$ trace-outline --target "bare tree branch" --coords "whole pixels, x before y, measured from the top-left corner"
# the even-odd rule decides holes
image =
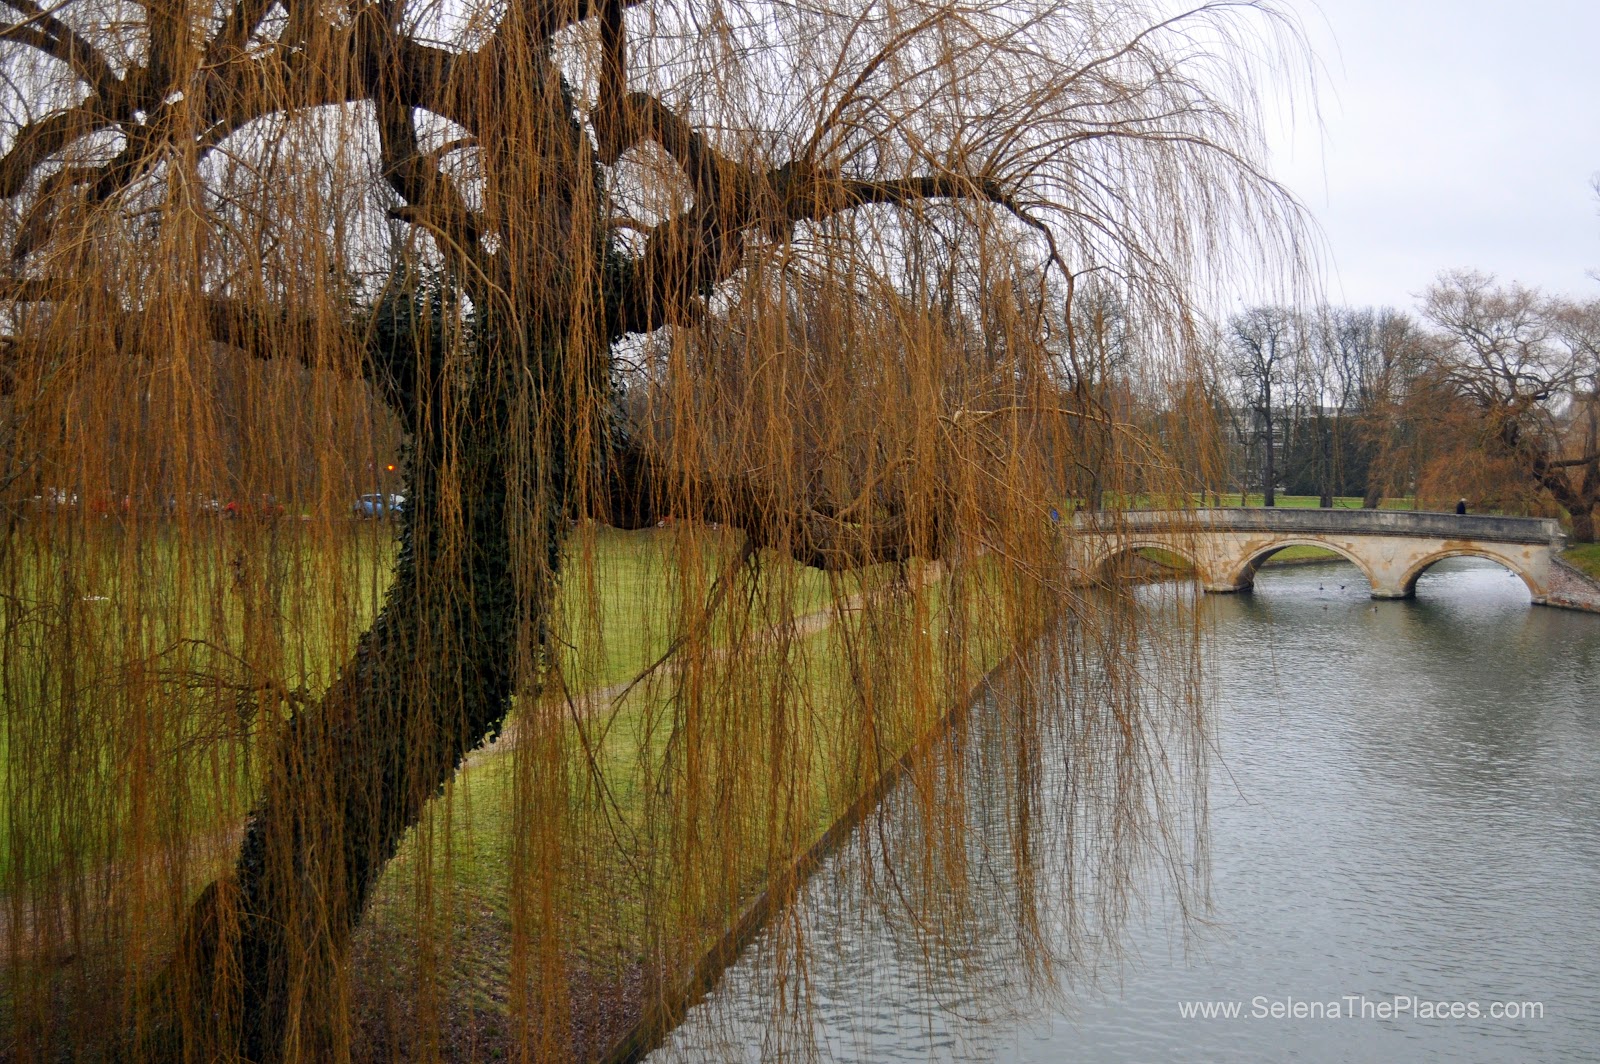
[[[1066,274],[1067,269],[1049,227],[1023,210],[1013,195],[996,180],[953,173],[920,175],[874,180],[856,178],[797,159],[757,174],[719,152],[706,137],[655,97],[638,91],[625,98],[622,147],[647,139],[656,141],[679,165],[695,192],[691,210],[658,224],[651,232],[634,274],[639,286],[614,310],[614,326],[618,332],[646,331],[691,316],[693,304],[736,270],[742,259],[745,230],[760,227],[775,239],[786,239],[798,222],[821,222],[843,212],[871,205],[901,206],[932,199],[966,200],[999,206],[1044,236],[1051,260]]]
[[[4,0],[5,5],[25,16],[21,23],[0,24],[0,41],[13,40],[29,45],[65,63],[95,91],[103,95],[113,94],[120,82],[103,53],[68,25],[32,0]]]
[[[665,521],[691,519],[722,524],[745,531],[750,546],[779,551],[805,566],[834,573],[886,562],[905,561],[912,557],[934,560],[942,555],[937,528],[928,528],[926,536],[916,536],[904,513],[886,513],[869,520],[849,520],[815,501],[800,503],[787,499],[755,473],[706,477],[687,491],[664,475],[645,448],[630,440],[611,454],[609,512],[602,517],[610,526],[626,530],[652,527]]]

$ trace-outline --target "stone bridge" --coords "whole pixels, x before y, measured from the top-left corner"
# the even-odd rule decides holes
[[[1091,577],[1101,575],[1110,564],[1129,553],[1152,547],[1181,557],[1193,565],[1197,581],[1209,592],[1234,592],[1250,588],[1259,567],[1281,548],[1302,545],[1326,549],[1346,558],[1366,575],[1375,598],[1404,598],[1413,595],[1418,577],[1438,560],[1466,556],[1486,558],[1508,568],[1525,582],[1535,603],[1546,603],[1554,576],[1554,558],[1566,543],[1558,520],[1428,512],[1337,509],[1225,508],[1192,510],[1078,513],[1067,538],[1070,564]]]

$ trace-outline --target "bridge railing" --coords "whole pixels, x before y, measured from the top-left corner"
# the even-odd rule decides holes
[[[1468,539],[1503,543],[1563,545],[1564,537],[1559,521],[1552,519],[1420,511],[1336,509],[1254,508],[1209,508],[1175,511],[1082,511],[1073,516],[1073,526],[1081,530],[1107,533],[1161,531],[1270,531],[1285,534],[1344,534],[1417,536],[1446,539]]]

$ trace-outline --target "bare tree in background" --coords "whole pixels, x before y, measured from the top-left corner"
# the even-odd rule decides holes
[[[1232,378],[1239,389],[1244,408],[1251,413],[1249,434],[1260,441],[1263,457],[1261,472],[1264,505],[1276,506],[1276,488],[1279,476],[1278,456],[1288,390],[1296,371],[1296,321],[1292,312],[1282,307],[1259,306],[1230,318],[1227,362]]]
[[[1324,307],[1315,318],[1314,356],[1321,362],[1326,382],[1329,470],[1341,491],[1360,483],[1364,508],[1377,508],[1387,488],[1405,491],[1408,477],[1393,470],[1401,429],[1400,406],[1418,369],[1419,335],[1409,317],[1386,308]]]
[[[1037,524],[1046,489],[992,499],[971,469],[1017,469],[1014,393],[977,411],[978,382],[1027,375],[904,368],[821,381],[860,402],[810,410],[809,441],[872,440],[830,450],[830,478],[811,477],[798,459],[691,448],[694,424],[743,411],[685,406],[673,412],[674,459],[614,414],[619,349],[645,334],[668,338],[656,380],[693,384],[684,346],[706,320],[742,321],[767,361],[800,346],[777,321],[786,283],[822,278],[849,329],[849,309],[893,292],[925,307],[907,266],[919,241],[949,250],[969,320],[985,323],[985,357],[1018,360],[1034,328],[1005,291],[1094,268],[1112,271],[1153,335],[1173,347],[1185,340],[1200,249],[1237,245],[1241,229],[1268,255],[1296,247],[1294,207],[1252,162],[1260,148],[1244,68],[1262,21],[1238,31],[1238,8],[1280,26],[1270,7],[1214,2],[1167,21],[1139,2],[941,0],[898,6],[619,0],[538,0],[458,5],[380,1],[4,0],[0,190],[7,391],[76,454],[97,444],[51,401],[57,382],[109,365],[158,368],[162,380],[194,380],[212,358],[289,360],[364,387],[394,415],[409,443],[403,546],[383,608],[325,691],[287,702],[233,866],[180,921],[178,957],[164,979],[178,1019],[145,1030],[136,1051],[174,1059],[322,1060],[341,1053],[349,941],[381,870],[468,753],[501,730],[514,695],[539,690],[563,542],[575,517],[640,528],[666,516],[706,516],[741,530],[749,543],[831,571],[1000,543]],[[1267,435],[1267,505],[1274,504],[1273,414],[1288,325],[1275,311],[1241,317],[1234,346]],[[188,441],[211,431],[200,401],[164,431]],[[903,343],[858,351],[862,369],[916,349]],[[774,406],[750,432],[798,424]]]
[[[1402,410],[1412,385],[1422,371],[1427,346],[1421,329],[1410,315],[1386,307],[1374,312],[1369,332],[1366,321],[1359,323],[1349,351],[1358,356],[1357,432],[1366,453],[1366,474],[1363,508],[1378,508],[1385,494],[1405,495],[1415,491],[1417,472],[1414,462],[1409,462],[1408,429]]]
[[[1127,399],[1128,379],[1133,367],[1133,340],[1126,302],[1113,286],[1092,277],[1078,286],[1064,310],[1055,357],[1071,406],[1085,415],[1071,419],[1072,437],[1062,445],[1069,449],[1078,475],[1073,478],[1073,495],[1091,510],[1100,510],[1104,503],[1106,471],[1112,467],[1111,451],[1117,444],[1117,435],[1110,426],[1128,420]]]
[[[1569,300],[1553,300],[1545,306],[1558,342],[1569,352],[1577,365],[1568,391],[1568,402],[1559,420],[1556,457],[1535,464],[1536,476],[1572,518],[1573,538],[1580,542],[1595,542],[1595,510],[1600,507],[1600,299],[1585,303]]]
[[[1517,284],[1501,285],[1490,274],[1455,272],[1443,275],[1425,295],[1424,314],[1440,335],[1430,358],[1437,383],[1469,404],[1480,419],[1474,434],[1477,447],[1509,462],[1528,483],[1547,492],[1571,518],[1574,541],[1594,542],[1594,509],[1600,501],[1600,440],[1596,434],[1596,391],[1599,368],[1600,306],[1553,299]]]

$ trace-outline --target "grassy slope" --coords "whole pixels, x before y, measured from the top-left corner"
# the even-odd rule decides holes
[[[1134,509],[1150,509],[1219,506],[1225,508],[1234,508],[1242,506],[1257,508],[1264,506],[1264,496],[1258,492],[1245,495],[1237,493],[1207,493],[1184,497],[1139,495],[1128,497],[1108,496],[1102,501],[1108,509],[1124,502]],[[1279,508],[1320,508],[1320,496],[1290,495],[1279,493],[1274,501]],[[1380,509],[1410,510],[1416,508],[1416,499],[1409,497],[1382,498]],[[1340,496],[1333,499],[1333,509],[1361,509],[1364,502],[1360,497]],[[1070,499],[1062,508],[1069,509],[1075,508],[1074,502]]]
[[[1600,581],[1600,543],[1593,544],[1580,544],[1569,548],[1562,554],[1562,558],[1595,579]]]
[[[0,632],[5,632],[5,713],[0,716],[0,804],[70,774],[79,793],[96,792],[93,805],[62,796],[50,830],[28,841],[28,876],[49,876],[63,845],[114,860],[121,851],[130,785],[123,768],[142,742],[145,758],[162,763],[165,749],[186,759],[186,765],[162,772],[161,790],[176,789],[168,819],[177,834],[225,832],[248,807],[261,713],[283,710],[282,703],[262,699],[263,681],[311,699],[327,686],[382,603],[396,553],[392,525],[364,524],[336,546],[318,542],[296,522],[271,527],[218,522],[196,527],[183,544],[169,526],[135,541],[113,523],[48,547],[19,538],[0,590]],[[730,535],[710,531],[689,541],[663,532],[596,531],[575,535],[557,607],[561,675],[570,694],[606,687],[635,677],[668,649],[681,600],[698,600],[737,555]],[[803,615],[825,607],[836,591],[826,575],[765,558],[755,624],[766,626],[787,608]],[[51,692],[68,678],[80,701],[94,700],[97,716],[88,727],[66,723]],[[845,596],[883,581],[888,567],[878,567],[836,585]],[[15,830],[0,831],[0,882],[10,874]],[[38,780],[34,770],[70,746],[72,759]],[[62,670],[56,660],[62,646],[76,647],[73,670]],[[129,675],[137,679],[110,689],[108,681]],[[726,636],[713,624],[707,634],[714,642]]]
[[[319,558],[317,545],[278,540],[273,551],[262,551],[253,531],[222,526],[200,530],[185,548],[156,536],[140,552],[132,577],[127,553],[134,548],[111,529],[71,559],[53,553],[14,568],[23,584],[0,601],[13,638],[12,675],[40,685],[54,670],[16,646],[32,642],[42,654],[54,647],[18,604],[45,596],[34,584],[57,570],[83,572],[82,587],[62,594],[79,620],[84,670],[115,676],[149,648],[202,636],[208,641],[183,662],[188,675],[228,674],[265,594],[281,611],[287,641],[274,649],[284,677],[311,697],[330,680],[353,634],[369,623],[380,602],[395,550],[386,525],[366,528],[338,559]],[[361,936],[358,969],[377,991],[367,1001],[403,1002],[428,964],[448,971],[446,998],[505,1020],[514,847],[531,830],[517,820],[518,787],[526,785],[527,767],[502,743],[475,757],[422,828],[433,836],[428,867],[413,837],[389,868]],[[591,749],[598,771],[586,779],[577,761],[569,771],[572,822],[583,836],[565,856],[574,865],[554,914],[571,933],[574,965],[616,968],[645,944],[644,895],[636,871],[652,860],[643,838],[651,796],[645,777],[660,770],[667,730],[661,725],[663,689],[639,686],[602,718],[564,724],[570,753]],[[573,696],[614,686],[637,675],[667,651],[684,600],[698,601],[736,559],[734,539],[710,530],[691,540],[667,532],[584,531],[574,536],[555,623],[563,648],[558,667]],[[800,630],[801,652],[791,658],[791,705],[804,705],[810,738],[799,746],[799,779],[789,837],[733,854],[725,883],[699,887],[683,903],[699,913],[707,934],[721,926],[716,913],[732,910],[759,891],[773,854],[788,854],[817,837],[860,791],[838,759],[861,748],[842,692],[847,688],[843,636],[860,641],[859,614],[844,623]],[[212,857],[226,861],[226,836],[246,808],[252,758],[236,727],[190,743],[190,767],[167,770],[195,773],[182,804],[173,808],[180,837],[216,839]],[[117,857],[127,798],[117,768],[129,715],[142,712],[140,699],[115,702],[89,776],[76,779],[78,791],[103,789],[105,800],[82,812],[89,819],[30,842],[29,876],[50,874],[55,843],[66,837],[100,838],[88,850]],[[765,556],[743,622],[762,632],[784,616],[806,617],[882,585],[894,572],[889,566],[836,578]],[[936,626],[944,606],[940,585],[916,589],[893,610],[901,624]],[[162,627],[127,643],[128,615],[153,598],[188,604],[163,615]],[[882,747],[892,761],[931,713],[881,719]],[[169,707],[174,718],[216,716],[216,690],[199,685]],[[8,712],[0,740],[47,747],[58,739],[48,730],[35,736]],[[966,672],[978,676],[998,659],[995,640],[971,643]],[[888,666],[939,675],[944,651],[936,639],[920,661]],[[597,845],[595,791],[601,781],[611,798],[603,812],[613,845]],[[35,785],[2,745],[8,793]],[[765,728],[774,709],[770,696],[749,701],[753,729]],[[194,890],[223,868],[194,867]],[[266,579],[249,571],[286,552]],[[715,646],[727,634],[714,622],[706,634]],[[183,559],[207,558],[182,575],[175,568]],[[204,767],[217,761],[235,766],[221,775]],[[169,692],[145,691],[149,702],[163,703]]]
[[[173,844],[185,834],[212,835],[241,820],[249,803],[261,724],[286,707],[279,694],[303,697],[325,688],[376,611],[396,553],[389,526],[364,526],[334,549],[318,542],[298,523],[207,522],[190,528],[182,541],[171,524],[130,536],[120,522],[107,521],[80,532],[64,529],[45,539],[19,531],[0,570],[0,631],[5,638],[0,754],[0,884],[10,881],[14,846],[25,852],[25,877],[49,878],[64,848],[87,864],[119,859],[126,850],[129,805],[142,804],[147,832],[152,803],[160,803],[161,837]],[[49,821],[40,832],[29,821],[40,809]],[[18,805],[34,806],[13,824],[10,813]],[[155,768],[146,775],[129,771],[135,763]]]
[[[1277,506],[1283,508],[1320,508],[1320,496],[1278,494],[1275,501]],[[1264,507],[1264,496],[1254,492],[1246,497],[1236,493],[1220,495],[1220,504],[1224,507],[1236,507],[1241,506]],[[1384,498],[1379,505],[1383,509],[1415,509],[1415,500],[1408,498]],[[1361,509],[1363,501],[1360,497],[1334,497],[1333,509]]]
[[[1322,548],[1308,545],[1296,545],[1283,548],[1274,553],[1264,562],[1264,566],[1319,561],[1343,561],[1343,557],[1336,552]],[[1177,570],[1187,570],[1188,561],[1175,553],[1157,548],[1144,548],[1138,552],[1141,556],[1166,568]]]
[[[583,722],[611,799],[603,815],[613,821],[600,842],[573,840],[561,858],[571,866],[552,915],[563,924],[570,947],[568,977],[579,994],[626,982],[630,960],[641,956],[649,939],[646,897],[639,870],[652,867],[652,854],[644,843],[647,805],[662,798],[647,780],[660,770],[665,744],[658,697],[638,687],[601,718]],[[459,803],[448,846],[452,874],[437,919],[459,931],[445,935],[446,951],[429,962],[443,971],[444,998],[455,1003],[455,1027],[502,1032],[506,1017],[515,859],[510,849],[519,833],[515,812],[518,771],[516,752],[496,747],[456,781]],[[804,637],[792,683],[807,716],[805,737],[795,747],[796,775],[806,782],[791,798],[790,837],[766,840],[760,812],[744,843],[725,856],[723,883],[689,884],[668,893],[670,902],[693,912],[704,932],[683,944],[686,962],[708,947],[734,913],[761,890],[775,853],[783,860],[818,837],[855,798],[861,785],[844,763],[859,746],[848,704],[845,641],[860,642],[859,614]],[[367,981],[360,996],[369,1031],[417,985],[417,852],[407,849],[393,864],[358,948],[363,952],[356,967]],[[943,587],[934,583],[893,606],[896,622],[937,629],[948,608]],[[932,715],[925,703],[900,716],[888,712],[878,720],[888,761],[911,746]],[[973,641],[964,671],[975,678],[997,663],[1002,651],[997,639]],[[593,822],[597,812],[593,793],[575,786],[570,814],[575,823]],[[927,661],[903,661],[902,668],[936,676],[945,667],[943,643],[932,640]],[[651,592],[644,586],[601,602],[607,632],[615,605],[632,615],[630,602]],[[746,710],[759,734],[774,708],[771,700],[754,694]],[[757,778],[770,775],[770,766],[756,769]],[[819,588],[814,603],[828,601]],[[577,738],[578,721],[567,728]]]

